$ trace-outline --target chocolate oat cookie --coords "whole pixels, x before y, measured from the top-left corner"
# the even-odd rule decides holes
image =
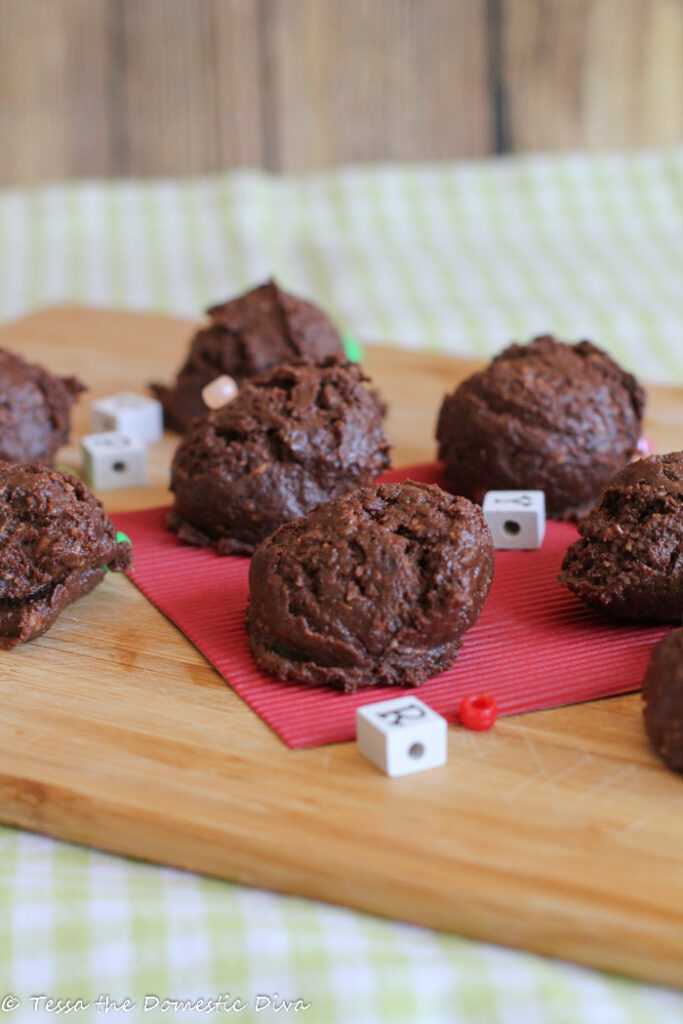
[[[613,477],[604,489],[600,502],[578,526],[581,539],[569,546],[564,559],[559,580],[584,601],[615,618],[650,622],[679,623],[683,612],[683,451],[666,455],[653,455],[630,464]]]
[[[416,685],[453,665],[464,633],[478,618],[492,581],[494,559],[492,539],[480,509],[464,498],[451,496],[434,485],[410,482],[363,488],[318,506],[310,515],[281,527],[258,548],[249,567],[250,596],[247,621],[250,647],[259,665],[279,678],[340,688],[348,692],[376,685]]]
[[[192,420],[207,411],[201,396],[202,388],[220,375],[230,376],[239,384],[262,373],[273,366],[297,360],[320,361],[329,356],[345,357],[340,335],[328,317],[315,305],[281,290],[274,281],[270,280],[236,298],[208,309],[210,324],[197,332],[192,340],[189,353],[172,388],[153,383],[152,390],[163,405],[167,426],[184,433]]]
[[[116,529],[107,516],[101,504],[80,480],[68,473],[52,470],[40,464],[12,464],[0,461],[0,648],[7,649],[43,634],[68,605],[94,588],[103,578],[106,569],[120,571],[130,563],[130,546],[116,541]]]
[[[466,380],[443,402],[437,424],[438,454],[445,464],[445,480],[447,488],[480,503],[487,490],[534,489],[545,491],[547,514],[553,518],[575,518],[584,513],[597,498],[604,483],[632,457],[638,443],[645,395],[635,378],[621,369],[607,354],[586,340],[574,345],[559,342],[550,336],[541,336],[527,345],[511,344],[486,367]]]
[[[643,714],[646,730],[654,746],[667,765],[675,771],[683,772],[683,629],[679,628],[671,632],[656,645],[651,655],[643,684],[642,694],[644,702]]]
[[[57,377],[38,365],[29,363],[19,356],[0,348],[0,459],[12,462],[30,462],[36,460],[50,465],[57,449],[68,441],[71,409],[78,396],[85,388],[76,377]]]
[[[373,481],[389,464],[389,448],[382,431],[384,406],[358,366],[331,358],[319,365],[300,363],[277,367],[248,383],[230,403],[197,419],[176,452],[171,471],[171,488],[175,495],[175,506],[168,523],[184,541],[202,546],[213,545],[223,553],[249,553],[278,526],[311,510],[318,503]]]

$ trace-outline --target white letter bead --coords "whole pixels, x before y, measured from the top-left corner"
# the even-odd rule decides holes
[[[447,759],[447,721],[416,697],[404,697],[362,706],[357,709],[356,717],[358,750],[367,758],[388,775],[394,777],[418,772],[445,764]]]
[[[482,508],[485,519],[491,531],[495,549],[535,549],[541,547],[545,533],[545,492],[535,490],[525,491],[511,491],[490,491],[485,494]]]
[[[91,405],[91,420],[93,431],[98,432],[117,431],[138,439],[146,444],[154,443],[162,439],[163,433],[163,411],[160,401],[130,392],[122,392],[94,401]]]
[[[106,432],[87,435],[82,438],[83,472],[87,484],[97,490],[115,489],[143,485],[147,483],[147,455],[146,448],[139,439],[130,437],[120,432]]]
[[[215,410],[229,403],[238,394],[238,388],[236,382],[229,375],[223,375],[216,378],[203,388],[201,393],[204,402],[208,408]]]

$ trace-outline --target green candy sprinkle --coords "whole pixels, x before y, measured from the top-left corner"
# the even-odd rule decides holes
[[[345,332],[342,336],[342,343],[348,360],[355,363],[361,363],[363,356],[363,348],[353,335]]]
[[[126,543],[132,547],[132,543],[129,537],[125,533],[121,531],[117,531],[116,536],[116,543]],[[106,565],[102,567],[105,574],[110,571]]]

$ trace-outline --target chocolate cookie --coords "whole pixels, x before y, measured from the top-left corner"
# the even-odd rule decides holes
[[[249,571],[250,597],[247,620],[250,647],[259,665],[279,678],[340,688],[348,692],[377,685],[416,685],[453,665],[464,633],[477,620],[493,579],[493,541],[480,509],[465,499],[447,494],[436,486],[411,482],[363,488],[318,506],[310,515],[281,527],[256,550]]]
[[[604,483],[631,458],[639,441],[645,394],[635,378],[621,369],[607,354],[586,340],[572,346],[543,335],[525,346],[513,344],[496,357],[487,368],[469,377],[443,402],[437,424],[438,454],[445,464],[445,483],[448,489],[481,503],[487,490],[534,489],[545,491],[547,514],[552,518],[575,518],[584,513],[597,498]]]
[[[0,460],[15,462],[40,461],[50,465],[57,449],[68,441],[71,409],[78,396],[85,388],[76,377],[57,377],[38,365],[29,363],[19,356],[5,350],[0,350]]]
[[[0,461],[0,648],[7,649],[43,634],[68,605],[94,588],[103,578],[106,569],[120,571],[130,563],[130,546],[116,541],[116,530],[104,511],[103,506],[79,479],[69,473],[52,470],[40,464],[12,464]]]
[[[665,637],[653,648],[643,684],[644,718],[646,730],[654,746],[667,765],[675,771],[683,772],[683,629],[678,628]]]
[[[589,604],[617,619],[679,623],[683,612],[683,451],[662,456],[654,455],[630,464],[613,477],[604,490],[599,504],[577,527],[582,538],[568,547],[558,580]]]
[[[206,411],[201,395],[202,388],[220,375],[230,376],[239,384],[262,373],[273,366],[298,360],[321,361],[330,356],[345,357],[340,335],[328,317],[315,305],[282,291],[272,279],[238,297],[208,310],[210,325],[199,330],[192,340],[188,357],[178,373],[175,385],[169,388],[159,384],[152,384],[152,391],[163,404],[167,426],[184,433],[191,421]]]
[[[367,387],[368,380],[357,365],[329,359],[322,365],[304,363],[277,367],[246,385],[232,402],[196,421],[176,452],[171,471],[171,488],[175,495],[175,506],[168,523],[184,541],[202,546],[213,545],[223,553],[251,553],[260,542],[282,524],[311,510],[316,504],[373,481],[389,464],[389,447],[381,431],[384,408],[377,394]]]

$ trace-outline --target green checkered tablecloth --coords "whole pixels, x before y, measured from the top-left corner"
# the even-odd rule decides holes
[[[280,178],[253,171],[205,179],[72,184],[0,192],[0,317],[9,318],[48,302],[74,301],[197,316],[202,308],[274,273],[285,287],[316,299],[343,327],[364,339],[462,355],[490,355],[512,339],[523,340],[550,329],[566,339],[591,338],[648,379],[683,383],[683,149],[623,156],[509,159],[479,163],[353,168],[301,178]]]
[[[589,336],[646,379],[683,383],[683,149],[628,155],[532,157],[478,163],[351,168],[299,178],[276,178],[253,170],[188,181],[89,182],[0,191],[0,318],[8,319],[49,303],[69,301],[197,316],[202,308],[274,273],[286,288],[317,300],[344,328],[362,339],[469,356],[491,354],[509,341],[549,330],[569,340]],[[14,1021],[77,1020],[298,1020],[329,1024],[683,1024],[683,995],[585,969],[293,898],[242,888],[74,847],[8,828],[0,828],[0,1016]],[[58,1014],[47,1009],[47,997],[92,1004]],[[184,1009],[165,1000],[219,1000],[213,1011]],[[272,1010],[284,1000],[302,1000],[299,1011]]]

